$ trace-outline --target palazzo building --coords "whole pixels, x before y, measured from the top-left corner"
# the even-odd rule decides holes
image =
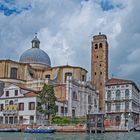
[[[130,126],[132,127],[139,122],[139,111],[140,107],[139,96],[139,89],[135,83],[133,81],[129,80],[120,79],[116,78],[111,78],[113,79],[109,79],[106,84],[105,104],[106,113],[107,117],[108,118],[113,122],[114,122],[119,126],[122,128],[124,128]],[[130,124],[131,122],[131,126]]]

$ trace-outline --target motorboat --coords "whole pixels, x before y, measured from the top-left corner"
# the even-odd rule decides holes
[[[56,132],[56,129],[49,127],[40,127],[36,128],[27,128],[22,132],[27,133],[52,133]]]

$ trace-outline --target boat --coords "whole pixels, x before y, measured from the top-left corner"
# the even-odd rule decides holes
[[[13,128],[2,128],[1,127],[0,132],[21,132],[21,129]]]
[[[36,128],[27,128],[22,132],[27,133],[52,133],[56,132],[56,129],[48,127],[40,127]]]

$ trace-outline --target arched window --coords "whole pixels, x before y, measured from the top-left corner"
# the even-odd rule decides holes
[[[116,99],[120,99],[120,92],[121,94],[120,90],[117,90],[116,93]]]
[[[125,92],[125,97],[127,97],[128,99],[129,95],[129,89],[126,89]]]
[[[13,100],[10,100],[9,105],[13,105],[14,104]]]
[[[100,43],[99,46],[99,48],[102,48],[102,43]]]
[[[10,74],[10,78],[13,79],[17,79],[17,68],[13,68],[15,67],[11,68]]]
[[[111,91],[109,89],[107,92],[107,99],[111,99]]]
[[[67,72],[66,74],[65,72],[65,83],[67,81],[67,77],[72,76],[72,73],[71,72]]]
[[[98,44],[95,44],[95,49],[98,49]]]

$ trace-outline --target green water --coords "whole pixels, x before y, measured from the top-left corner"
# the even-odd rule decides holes
[[[98,134],[94,134],[78,133],[63,133],[47,134],[35,134],[19,133],[0,133],[0,140],[140,140],[140,132],[131,132],[129,133],[110,133]]]

